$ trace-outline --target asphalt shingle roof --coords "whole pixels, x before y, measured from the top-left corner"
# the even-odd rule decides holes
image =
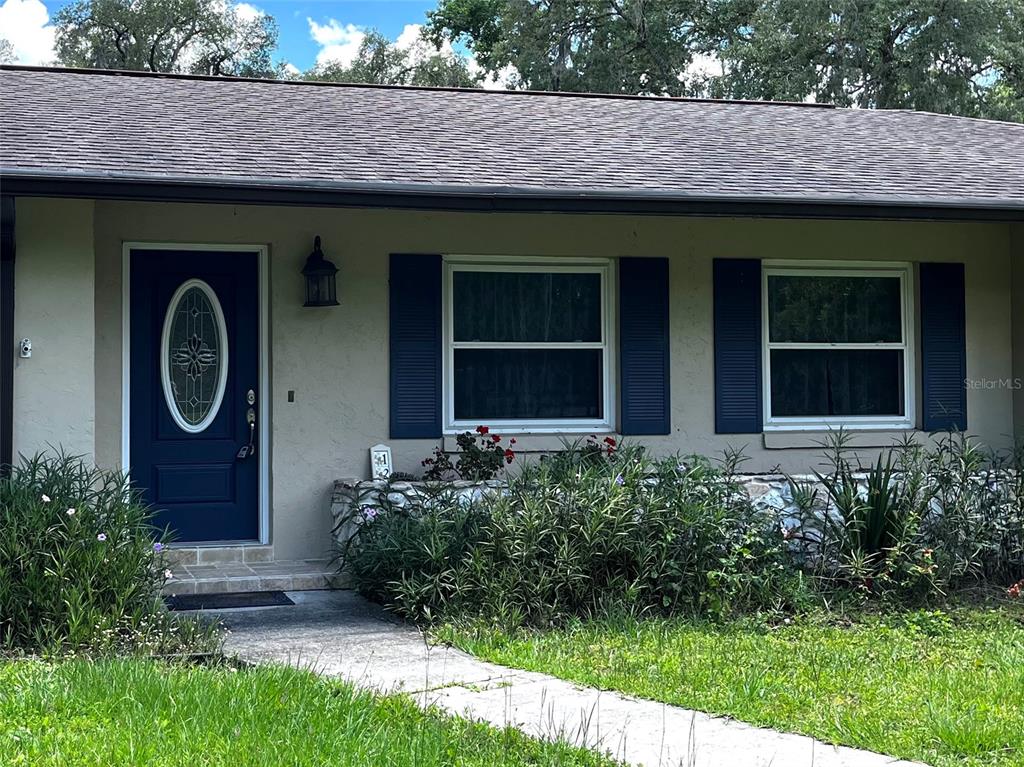
[[[884,204],[910,203],[1024,209],[1024,125],[913,112],[835,109],[798,105],[580,96],[299,84],[54,70],[7,68],[0,71],[0,167],[7,177],[72,173],[86,177],[307,184],[324,187],[403,186],[572,195],[621,195],[659,198],[821,201]]]

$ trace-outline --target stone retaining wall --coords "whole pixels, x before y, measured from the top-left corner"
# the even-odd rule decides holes
[[[353,531],[350,521],[339,528],[344,520],[351,520],[355,511],[361,508],[369,510],[371,515],[383,507],[382,496],[387,490],[389,504],[401,507],[416,502],[420,502],[439,492],[450,493],[467,500],[479,498],[483,493],[499,490],[505,485],[502,481],[494,480],[483,482],[460,480],[442,484],[407,481],[394,482],[389,485],[381,480],[340,479],[335,481],[331,507],[335,537],[339,542],[347,540]],[[783,475],[749,475],[741,478],[741,483],[757,507],[773,510],[783,519],[796,513],[788,481]],[[799,481],[814,480],[810,477],[798,477]]]

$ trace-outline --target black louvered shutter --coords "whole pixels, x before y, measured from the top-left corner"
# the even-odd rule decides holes
[[[619,324],[621,411],[620,432],[626,435],[653,435],[670,433],[669,342],[669,261],[664,258],[624,258],[619,260]]]
[[[713,264],[715,412],[715,432],[721,434],[749,434],[762,432],[762,305],[761,262],[754,259],[716,259]]]
[[[442,264],[440,255],[392,254],[390,260],[389,292],[390,434],[392,439],[440,437],[442,432],[441,417],[442,387],[441,363],[442,355],[441,308]]]
[[[967,429],[966,367],[965,266],[957,263],[921,263],[920,268],[920,297],[921,309],[923,428],[928,431],[961,430]]]

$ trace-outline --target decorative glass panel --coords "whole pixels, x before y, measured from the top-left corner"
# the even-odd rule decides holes
[[[599,273],[456,271],[453,275],[453,318],[455,342],[602,342],[602,317],[601,277]]]
[[[165,399],[175,422],[186,431],[194,433],[204,430],[215,417],[222,401],[227,371],[227,341],[222,310],[216,296],[207,284],[198,280],[190,280],[182,285],[171,299],[164,324],[162,351],[162,376]]]
[[[768,294],[770,341],[792,343],[902,343],[902,327],[901,280],[895,277],[823,276],[792,276],[774,275],[768,277]]]
[[[485,423],[490,420],[521,419],[598,419],[603,417],[603,353],[601,349],[456,349],[454,353],[454,414],[456,419]]]
[[[904,351],[896,349],[845,349],[839,350],[799,349],[779,349],[771,351],[771,412],[773,416],[796,416],[813,417],[836,416],[903,416],[905,399],[904,382]]]

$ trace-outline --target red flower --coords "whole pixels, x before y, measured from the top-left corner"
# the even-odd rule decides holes
[[[491,436],[492,442],[497,443],[501,441],[501,436],[497,434],[495,434]]]
[[[515,438],[511,438],[509,444],[512,445],[516,444],[516,440]]]
[[[514,452],[510,449],[506,449],[504,453],[504,457],[507,463],[511,463],[515,457]]]
[[[617,441],[613,438],[607,437],[603,439],[604,443],[613,448],[617,446]]]
[[[485,435],[489,433],[489,427],[481,425],[476,428],[476,432],[481,435]]]

